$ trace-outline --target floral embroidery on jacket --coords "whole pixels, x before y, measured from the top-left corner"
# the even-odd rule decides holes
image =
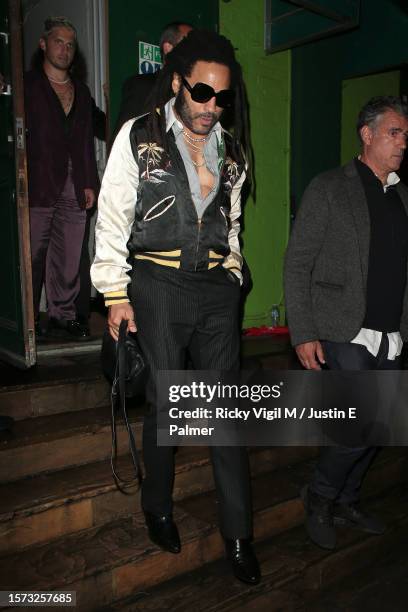
[[[223,172],[224,184],[227,189],[232,189],[234,185],[237,181],[240,174],[240,170],[237,162],[234,161],[231,157],[227,157],[225,160]]]
[[[162,159],[165,150],[156,143],[147,143],[145,142],[138,145],[138,151],[139,159],[145,164],[146,168],[141,175],[141,179],[155,183],[161,183],[165,181],[161,180],[167,176],[172,176],[171,174],[159,166],[161,165],[167,168],[171,165],[168,160]]]

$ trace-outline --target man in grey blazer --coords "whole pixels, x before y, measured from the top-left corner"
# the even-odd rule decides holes
[[[362,146],[361,155],[342,167],[324,173],[315,177],[305,191],[288,246],[285,265],[285,286],[287,314],[292,343],[304,368],[319,370],[324,363],[331,369],[352,370],[399,369],[403,341],[408,339],[408,299],[407,282],[408,228],[408,189],[401,184],[397,173],[404,155],[408,133],[408,109],[399,97],[385,96],[371,99],[359,113],[357,129]],[[302,491],[306,514],[306,528],[312,540],[323,548],[334,549],[336,542],[335,524],[358,526],[371,534],[382,534],[385,528],[381,521],[363,512],[359,505],[359,494],[363,478],[377,450],[373,448],[324,447],[321,452],[312,480]]]

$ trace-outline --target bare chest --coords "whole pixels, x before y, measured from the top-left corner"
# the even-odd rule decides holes
[[[215,177],[206,166],[204,156],[200,153],[191,153],[191,158],[198,176],[199,181],[200,185],[200,189],[202,198],[205,199],[214,187],[215,183]]]
[[[67,84],[61,85],[57,84],[50,81],[51,86],[56,94],[59,100],[64,111],[65,115],[68,115],[72,108],[74,100],[74,86],[70,80]]]

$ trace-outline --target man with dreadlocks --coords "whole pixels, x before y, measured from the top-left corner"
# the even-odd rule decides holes
[[[172,514],[172,491],[174,476],[174,448],[157,446],[155,399],[155,373],[159,370],[183,369],[187,351],[196,369],[233,370],[239,369],[239,305],[242,261],[239,242],[240,193],[249,157],[248,123],[242,74],[230,41],[214,32],[193,30],[167,56],[166,63],[157,80],[152,109],[147,116],[126,122],[115,140],[102,184],[96,233],[96,255],[92,269],[92,280],[109,307],[108,323],[111,335],[117,340],[120,322],[127,319],[129,332],[138,331],[138,338],[151,372],[145,397],[153,409],[144,422],[143,441],[146,476],[142,488],[142,503],[150,538],[163,549],[173,553],[180,552],[180,539]],[[254,584],[260,580],[259,566],[250,543],[252,529],[249,468],[246,449],[237,447],[212,447],[211,451],[220,515],[220,526],[234,575],[242,581]],[[223,110],[229,108],[234,114],[233,137],[222,130],[219,121]],[[131,268],[130,305],[127,289]]]

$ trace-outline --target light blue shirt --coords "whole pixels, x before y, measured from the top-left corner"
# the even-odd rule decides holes
[[[199,219],[201,219],[206,209],[214,199],[218,191],[220,183],[220,168],[224,159],[220,159],[219,149],[223,138],[221,125],[218,121],[209,134],[207,139],[204,144],[203,153],[205,164],[208,170],[214,177],[214,186],[204,199],[202,195],[200,183],[196,168],[193,163],[183,135],[183,125],[177,118],[174,112],[174,99],[168,104],[167,131],[172,128],[175,138],[176,144],[184,163],[188,178],[190,190],[197,213]]]

